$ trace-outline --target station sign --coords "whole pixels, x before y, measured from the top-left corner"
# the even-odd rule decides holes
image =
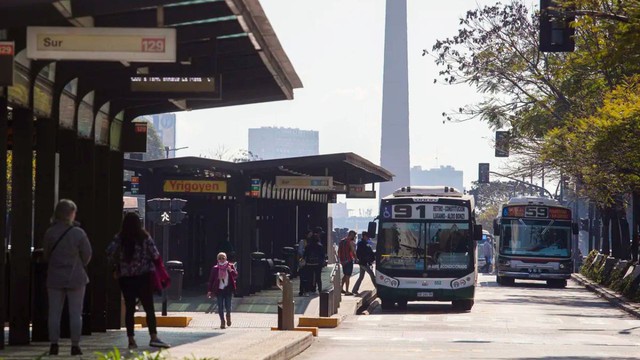
[[[251,181],[251,185],[250,192],[249,196],[254,197],[260,197],[261,187],[261,179],[257,178],[252,178]]]
[[[31,27],[27,28],[27,57],[30,59],[115,61],[142,62],[176,62],[176,29],[172,28],[109,28],[87,27]]]
[[[282,189],[300,189],[323,190],[330,191],[334,189],[333,182],[333,177],[329,176],[276,176],[275,187]]]
[[[166,193],[200,193],[204,194],[211,193],[227,193],[227,185],[226,181],[202,180],[165,180],[163,186],[163,191]]]
[[[376,198],[376,191],[374,190],[366,190],[364,184],[360,184],[354,185],[352,184],[348,186],[348,191],[346,195],[346,198],[358,198],[367,199]]]
[[[15,47],[14,42],[10,41],[0,41],[0,86],[12,86],[14,81],[14,63]]]
[[[510,206],[505,208],[504,206],[502,216],[505,217],[530,218],[545,219],[571,220],[571,210],[564,208],[559,208],[543,206]]]

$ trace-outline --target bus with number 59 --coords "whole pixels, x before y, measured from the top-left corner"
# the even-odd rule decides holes
[[[549,286],[556,287],[565,287],[573,269],[573,247],[572,235],[578,233],[578,224],[572,221],[572,213],[570,208],[562,205],[558,201],[553,199],[532,197],[520,197],[510,199],[507,203],[502,205],[494,222],[494,233],[496,240],[496,260],[497,282],[501,285],[512,285],[516,279],[539,280],[546,281]]]
[[[450,301],[457,310],[470,310],[474,304],[474,297],[477,280],[476,241],[482,238],[482,227],[475,224],[474,198],[461,192],[454,188],[445,186],[412,186],[401,188],[381,200],[378,223],[370,222],[368,230],[370,234],[377,234],[376,259],[376,288],[383,309],[389,309],[395,306],[402,308],[406,307],[408,301]]]

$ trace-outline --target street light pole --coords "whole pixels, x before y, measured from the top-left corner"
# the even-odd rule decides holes
[[[177,148],[170,148],[169,146],[165,146],[164,149],[165,149],[166,157],[167,158],[169,158],[169,152],[171,151],[175,151],[185,149],[189,148],[187,147],[189,146]]]
[[[529,183],[525,181],[510,177],[493,171],[490,171],[489,173],[503,177],[516,182],[525,184],[538,189],[545,192],[549,195],[550,198],[553,198],[553,196],[546,188],[533,184]]]

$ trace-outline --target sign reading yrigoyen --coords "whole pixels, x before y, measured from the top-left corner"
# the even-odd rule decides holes
[[[27,57],[31,59],[74,60],[122,61],[141,62],[176,62],[176,30],[171,28],[97,28],[75,27],[27,27]]]
[[[227,193],[227,185],[226,181],[195,180],[165,180],[163,186],[163,191],[166,193]]]

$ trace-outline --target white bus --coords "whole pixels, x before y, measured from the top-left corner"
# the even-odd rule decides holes
[[[457,310],[470,310],[474,303],[474,296],[477,279],[476,250],[476,241],[482,238],[482,227],[475,224],[473,196],[464,195],[453,187],[439,186],[413,186],[399,189],[381,200],[380,212],[377,218],[380,231],[377,235],[376,268],[376,288],[384,309],[392,308],[397,303],[399,307],[404,308],[408,301],[451,301]],[[375,234],[377,229],[376,223],[372,221],[369,225],[369,232]]]
[[[572,221],[572,213],[570,208],[563,206],[557,201],[552,199],[532,197],[511,198],[507,203],[502,205],[494,224],[494,234],[496,238],[496,260],[497,282],[502,285],[512,285],[515,279],[526,279],[545,280],[549,286],[560,287],[565,287],[573,271],[572,246],[572,234],[578,234],[578,225]]]

